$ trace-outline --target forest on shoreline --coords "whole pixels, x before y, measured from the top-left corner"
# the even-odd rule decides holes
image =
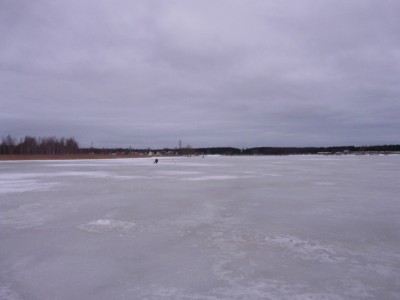
[[[184,155],[188,156],[195,155],[283,155],[306,154],[339,154],[362,153],[400,153],[400,144],[391,145],[353,146],[315,147],[265,147],[243,148],[242,149],[231,147],[211,147],[193,148],[189,146],[180,148],[146,149],[118,148],[97,148],[93,147],[85,148],[81,148],[76,140],[72,137],[69,138],[43,137],[38,138],[30,136],[23,138],[18,141],[9,135],[2,138],[0,146],[0,155],[99,155],[118,155],[119,157],[125,155],[132,156],[151,155]]]
[[[79,154],[80,150],[78,144],[73,137],[69,138],[43,137],[38,138],[30,136],[27,136],[18,142],[17,143],[16,139],[8,135],[7,137],[3,137],[0,146],[0,154],[5,155],[39,155],[37,154],[46,155],[60,155]]]

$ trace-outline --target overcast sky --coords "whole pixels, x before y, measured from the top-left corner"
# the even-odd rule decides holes
[[[248,0],[185,0],[179,1],[133,0],[0,0],[0,137],[9,134],[19,138],[27,135],[40,136],[75,137],[82,146],[112,147],[116,146],[140,148],[155,147],[177,147],[179,140],[194,147],[213,146],[251,147],[256,146],[310,146],[400,144],[400,0]]]

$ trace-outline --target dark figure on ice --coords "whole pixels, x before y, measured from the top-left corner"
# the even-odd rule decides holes
[[[158,159],[155,159],[154,164],[157,164],[158,163]]]

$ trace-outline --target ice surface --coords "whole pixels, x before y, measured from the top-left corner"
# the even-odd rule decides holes
[[[156,165],[151,158],[103,160],[0,162],[0,299],[291,299],[400,299],[400,156],[347,156],[234,157],[160,158]]]
[[[128,231],[132,229],[133,229],[135,224],[131,222],[125,222],[116,220],[104,219],[100,219],[78,226],[79,229],[89,232],[96,232],[100,233],[114,230],[121,231]]]

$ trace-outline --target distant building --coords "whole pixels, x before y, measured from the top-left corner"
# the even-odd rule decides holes
[[[333,153],[329,152],[317,152],[318,155],[330,155]]]

